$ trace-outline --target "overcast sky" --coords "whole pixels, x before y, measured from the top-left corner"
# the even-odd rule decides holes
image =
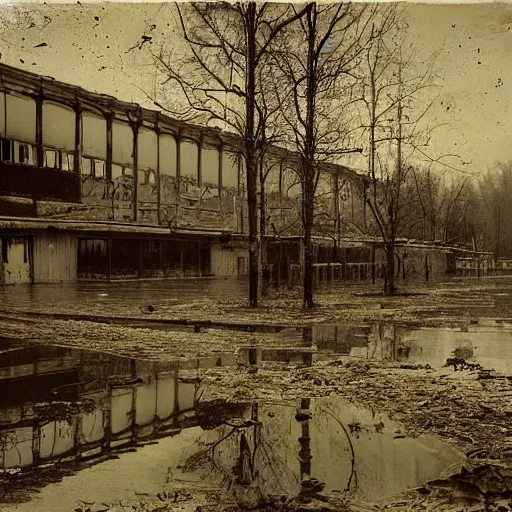
[[[410,20],[410,35],[425,56],[441,49],[437,70],[444,86],[434,111],[439,122],[449,124],[438,130],[432,142],[432,157],[452,152],[460,156],[445,161],[465,172],[480,174],[496,161],[512,160],[512,6],[504,4],[431,5],[409,4],[406,10]],[[143,34],[150,35],[156,43],[160,37],[171,41],[174,33],[172,8],[154,3],[140,4],[96,4],[83,2],[83,4],[64,5],[60,4],[35,6],[21,5],[0,7],[1,16],[0,43],[1,62],[81,86],[86,89],[113,95],[124,100],[145,103],[145,98],[140,89],[153,92],[155,87],[155,72],[147,51],[137,49],[127,52],[138,43]]]

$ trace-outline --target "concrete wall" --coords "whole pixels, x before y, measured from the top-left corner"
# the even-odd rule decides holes
[[[216,276],[225,276],[248,275],[248,251],[244,248],[225,248],[220,244],[214,244],[211,249],[211,272]],[[239,260],[241,264],[239,269]]]
[[[44,283],[57,282],[76,281],[77,275],[77,236],[63,233],[36,233],[34,244],[34,283]]]

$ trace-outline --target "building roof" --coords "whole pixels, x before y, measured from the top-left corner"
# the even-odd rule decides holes
[[[54,231],[71,232],[77,234],[86,234],[121,235],[178,236],[192,237],[196,236],[217,238],[229,233],[224,231],[205,228],[200,229],[188,228],[167,228],[151,225],[131,224],[108,221],[88,221],[51,219],[8,217],[0,216],[0,230],[25,231],[40,231],[47,230]]]

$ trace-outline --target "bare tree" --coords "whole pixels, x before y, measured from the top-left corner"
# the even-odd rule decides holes
[[[365,107],[363,126],[368,135],[368,164],[372,190],[367,196],[367,202],[373,215],[378,232],[382,238],[386,259],[384,294],[393,294],[397,291],[395,283],[395,249],[404,207],[409,198],[404,198],[404,188],[410,176],[412,157],[419,154],[427,155],[425,148],[435,127],[430,126],[426,120],[426,115],[433,102],[428,96],[428,90],[436,86],[434,66],[437,55],[433,54],[421,72],[417,69],[417,58],[414,51],[405,51],[406,24],[400,19],[400,13],[394,5],[383,11],[382,15],[372,29],[372,43],[365,55],[365,78],[363,82],[362,101]]]
[[[245,157],[249,235],[249,302],[251,307],[258,307],[259,246],[257,193],[259,162],[263,147],[272,141],[264,136],[266,115],[262,106],[262,86],[266,82],[258,79],[273,42],[282,30],[303,15],[303,11],[294,11],[286,4],[272,4],[250,1],[233,3],[225,2],[211,2],[176,5],[176,10],[186,47],[180,54],[177,48],[162,48],[155,56],[159,68],[165,77],[164,84],[172,85],[173,94],[178,90],[180,94],[180,101],[169,100],[169,106],[164,109],[183,120],[196,121],[226,129],[240,136],[242,144],[237,148]]]
[[[459,213],[465,208],[468,198],[464,193],[469,182],[469,178],[453,172],[432,170],[433,162],[426,167],[412,167],[412,178],[413,186],[408,192],[409,197],[414,198],[415,205],[407,215],[418,220],[415,227],[411,226],[410,236],[427,240],[440,240],[446,244],[460,238],[461,232],[457,227],[459,223],[454,215],[456,209]]]
[[[351,105],[355,100],[352,94],[358,79],[355,73],[364,46],[363,35],[371,17],[365,15],[366,7],[342,3],[334,5],[320,5],[309,2],[304,16],[281,37],[277,48],[273,53],[276,70],[275,93],[282,107],[281,113],[288,127],[289,142],[299,154],[298,167],[302,190],[302,215],[304,254],[303,301],[304,307],[313,307],[313,252],[312,235],[315,211],[315,195],[321,173],[322,163],[358,149],[346,148],[349,130],[345,119]],[[291,91],[292,95],[286,97],[282,91]]]

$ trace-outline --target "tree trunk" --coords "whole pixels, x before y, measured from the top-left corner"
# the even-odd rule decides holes
[[[304,263],[303,304],[305,308],[314,307],[313,294],[313,258],[312,233],[314,209],[314,183],[311,175],[313,171],[305,171],[303,202],[304,222]]]
[[[246,116],[245,137],[248,211],[249,245],[249,305],[254,308],[258,306],[258,280],[259,268],[258,219],[257,190],[257,183],[258,169],[254,136],[255,114],[255,93],[256,41],[256,5],[253,1],[247,5],[247,24],[246,31],[247,43],[246,74]]]
[[[313,252],[311,236],[314,222],[315,182],[315,139],[314,120],[315,116],[316,74],[315,58],[316,18],[315,14],[316,4],[309,4],[307,13],[308,35],[308,69],[307,82],[306,113],[304,154],[302,162],[303,182],[303,203],[302,207],[303,213],[304,242],[305,256],[304,264],[303,303],[304,307],[309,308],[314,306],[313,297]]]
[[[260,221],[259,225],[260,241],[260,260],[262,271],[262,286],[261,290],[262,296],[268,296],[269,274],[267,266],[267,260],[264,253],[264,237],[266,233],[266,204],[265,183],[265,179],[263,157],[261,157],[259,163],[260,211]]]
[[[392,295],[396,293],[395,278],[395,270],[394,247],[394,243],[388,243],[386,247],[386,252],[387,262],[385,279],[384,294],[387,295]]]

